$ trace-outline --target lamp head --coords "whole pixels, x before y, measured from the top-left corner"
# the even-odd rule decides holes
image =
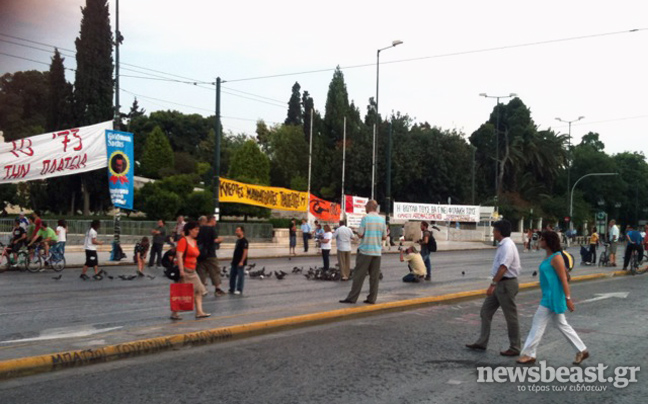
[[[392,42],[392,46],[394,47],[398,45],[403,44],[403,41],[401,40],[395,40]]]
[[[515,93],[510,93],[510,95],[508,96],[513,97],[517,97],[517,94]]]
[[[479,96],[486,97],[487,97],[487,94],[485,93],[480,93]]]

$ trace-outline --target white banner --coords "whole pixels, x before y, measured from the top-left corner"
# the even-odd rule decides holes
[[[346,216],[347,226],[350,228],[358,228],[360,225],[362,218],[367,214],[361,214],[347,213]]]
[[[363,215],[366,213],[365,206],[369,200],[368,198],[358,197],[349,195],[345,195],[345,213],[359,214]]]
[[[107,167],[107,158],[105,130],[113,128],[113,121],[108,121],[98,124],[48,133],[0,144],[0,184],[44,179],[86,172]]]
[[[455,222],[479,222],[480,216],[480,206],[444,205],[423,204],[415,203],[406,203],[394,202],[394,219],[403,221],[410,220],[442,221]]]

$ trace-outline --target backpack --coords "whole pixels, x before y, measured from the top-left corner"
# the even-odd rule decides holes
[[[574,260],[573,255],[568,252],[563,250],[561,253],[562,257],[564,261],[567,271],[566,276],[569,283],[571,281],[571,277],[570,272],[573,270],[574,266]]]
[[[432,252],[436,252],[437,250],[437,244],[432,232],[433,231],[428,231],[429,235],[428,241],[427,245],[428,251]]]

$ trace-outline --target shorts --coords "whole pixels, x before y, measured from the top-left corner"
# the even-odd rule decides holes
[[[610,242],[609,250],[609,254],[616,254],[617,252],[617,242]]]
[[[98,262],[97,251],[91,250],[85,250],[86,260],[84,265],[88,267],[91,267],[98,266]]]
[[[24,241],[21,241],[10,245],[9,247],[12,252],[17,252],[26,245]]]

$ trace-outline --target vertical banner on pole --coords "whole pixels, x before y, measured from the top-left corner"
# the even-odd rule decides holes
[[[108,176],[109,190],[112,202],[115,207],[131,210],[133,209],[134,179],[134,149],[133,134],[131,133],[110,130],[106,130],[106,144],[108,163]]]

